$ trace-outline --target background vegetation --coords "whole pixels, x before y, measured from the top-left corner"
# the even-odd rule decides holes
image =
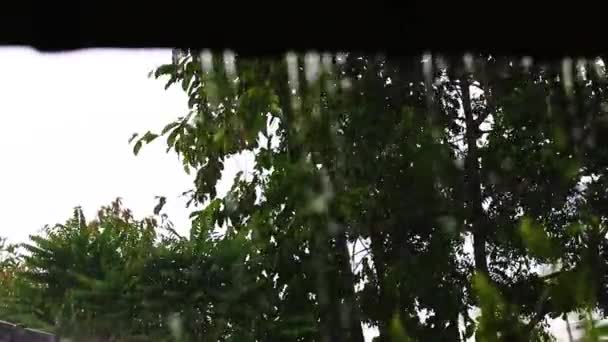
[[[602,316],[608,307],[607,268],[608,197],[606,192],[608,153],[604,151],[608,137],[608,84],[602,58],[533,63],[530,59],[484,55],[457,57],[382,57],[355,53],[295,55],[246,59],[230,54],[175,50],[173,62],[156,68],[153,76],[166,80],[166,86],[181,86],[187,94],[190,111],[161,130],[132,136],[133,153],[162,136],[170,153],[177,153],[195,179],[190,196],[203,209],[193,210],[190,236],[179,236],[162,212],[163,198],[151,218],[135,219],[119,200],[101,209],[96,219],[88,221],[79,209],[63,224],[50,227],[21,246],[2,245],[0,264],[0,318],[52,330],[63,336],[118,341],[146,340],[219,341],[364,341],[362,324],[379,328],[378,341],[462,341],[474,336],[477,341],[548,341],[547,321],[575,311],[588,318],[587,339],[596,341],[604,331],[593,323],[592,311]],[[255,156],[255,168],[248,173],[238,174],[228,195],[219,197],[215,189],[227,159],[247,152]]]

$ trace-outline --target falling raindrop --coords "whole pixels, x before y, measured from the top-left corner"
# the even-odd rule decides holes
[[[168,325],[171,332],[171,333],[176,340],[180,340],[183,334],[183,323],[179,313],[174,313],[169,316],[168,321]]]
[[[423,55],[422,62],[423,73],[425,81],[425,85],[427,86],[427,90],[430,90],[431,88],[432,81],[433,77],[433,65],[432,61],[433,61],[431,53],[428,53],[428,52]]]
[[[455,158],[454,163],[455,167],[461,170],[464,169],[464,160],[463,158],[458,156],[458,157]]]
[[[473,57],[470,53],[466,53],[463,57],[463,59],[465,70],[467,73],[471,73],[474,72],[474,66],[473,61],[474,61]]]
[[[576,64],[576,74],[577,80],[582,81],[586,81],[587,79],[586,75],[587,69],[586,71],[587,60],[583,58],[578,58]]]
[[[333,58],[332,54],[328,53],[323,53],[321,57],[322,72],[327,76],[325,83],[325,89],[329,95],[333,95],[335,92],[337,86],[335,82],[333,62],[332,63]]]
[[[174,65],[178,65],[181,59],[183,58],[184,54],[182,50],[178,48],[172,50],[172,62]]]
[[[319,78],[320,66],[320,57],[318,53],[314,52],[310,52],[305,54],[304,58],[305,70],[305,75],[306,81],[310,84],[315,82]]]
[[[352,87],[352,83],[350,79],[348,78],[344,78],[340,80],[340,85],[343,90],[347,90],[351,88]]]
[[[233,80],[237,78],[236,72],[236,68],[235,55],[232,51],[228,50],[226,51],[225,51],[223,56],[225,71],[226,69],[226,74],[229,80]]]
[[[508,157],[504,159],[503,160],[501,163],[501,167],[503,170],[508,171],[512,170],[513,166],[513,162],[511,158],[509,157]]]
[[[299,87],[299,83],[298,58],[296,54],[292,52],[286,53],[286,57],[288,76],[288,80],[291,91],[292,98],[291,103],[293,110],[299,110],[300,104],[299,97],[297,96]]]
[[[598,58],[594,61],[593,65],[594,71],[599,79],[604,79],[605,77],[606,72],[605,71],[605,65],[602,59]]]
[[[323,68],[323,72],[330,74],[333,72],[332,59],[332,54],[328,53],[323,53],[321,57],[321,63]]]
[[[334,236],[338,234],[341,229],[340,225],[334,222],[330,222],[328,225],[328,231],[331,236]]]
[[[298,68],[298,58],[296,54],[292,52],[290,52],[286,54],[286,58],[288,71],[288,75],[289,83],[291,87],[292,90],[296,90],[296,92],[299,87]]]
[[[562,61],[562,74],[564,89],[567,95],[570,96],[572,92],[573,84],[572,65],[573,63],[571,58],[564,58]]]
[[[213,58],[213,54],[208,50],[203,50],[200,55],[201,70],[203,71],[203,77],[209,105],[213,108],[217,108],[219,104],[218,90],[216,82],[215,82],[213,73],[214,71]]]
[[[201,65],[203,72],[208,73],[212,72],[213,66],[213,57],[212,53],[208,50],[203,50],[201,53]]]
[[[336,64],[341,65],[345,64],[347,56],[347,53],[341,52],[340,52],[336,54]]]
[[[533,60],[532,57],[528,56],[524,56],[522,59],[521,63],[523,68],[525,72],[528,72],[530,68],[533,64]]]

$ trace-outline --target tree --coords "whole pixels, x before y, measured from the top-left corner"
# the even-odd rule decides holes
[[[292,62],[249,60],[238,62],[238,88],[231,88],[229,68],[192,54],[177,64],[162,66],[156,74],[171,74],[169,84],[179,79],[190,95],[191,115],[167,126],[163,132],[168,134],[168,145],[182,156],[185,166],[197,169],[195,200],[202,202],[215,196],[214,188],[225,158],[244,150],[256,150],[256,171],[251,182],[237,182],[240,186],[226,198],[222,209],[235,229],[261,230],[254,218],[262,217],[278,237],[277,244],[285,248],[292,245],[310,246],[310,267],[318,271],[309,275],[317,281],[305,291],[316,294],[320,322],[319,333],[327,340],[361,339],[361,318],[380,326],[384,339],[394,315],[414,316],[423,291],[430,309],[450,327],[447,339],[458,337],[458,314],[463,308],[461,285],[464,278],[454,253],[463,245],[456,231],[433,233],[435,220],[427,217],[440,214],[449,221],[453,206],[431,206],[450,199],[436,189],[434,175],[427,172],[432,167],[445,166],[445,178],[454,169],[450,149],[440,144],[436,129],[416,113],[426,107],[418,89],[416,95],[403,98],[394,95],[403,88],[409,89],[408,79],[401,79],[399,84],[391,87],[388,82],[392,77],[397,80],[404,67],[398,64],[384,66],[385,62],[351,55],[337,72],[321,72],[317,75],[306,75],[296,66],[294,74]],[[415,287],[416,280],[403,271],[403,254],[425,254],[411,266],[445,264],[445,270],[433,269],[429,282],[451,273],[453,278],[439,280],[437,286],[453,287],[443,292],[448,295],[451,313],[445,316],[438,306],[446,307],[446,302],[437,302],[428,286]],[[357,277],[370,279],[366,288],[357,299],[353,288],[356,279],[349,261],[348,242],[371,238],[374,269],[364,266],[357,271]],[[395,201],[405,190],[412,194],[412,203],[429,203],[430,211],[413,214]],[[273,271],[282,280],[291,268],[289,254],[281,254],[286,265]],[[402,319],[408,330],[425,330],[416,316]],[[413,165],[411,156],[420,163],[408,173],[418,178],[418,184],[404,181],[404,172]],[[135,143],[135,150],[158,135],[148,132]],[[425,157],[434,153],[445,158],[433,166],[425,162]],[[265,120],[278,120],[278,132],[270,134]],[[341,324],[333,320],[348,312],[342,331],[332,328]],[[353,77],[341,80],[347,89],[341,89],[335,76],[342,73]],[[359,315],[361,300],[370,311],[364,318]],[[271,220],[272,216],[262,212],[281,212],[281,221]],[[433,241],[431,251],[420,251],[421,245]],[[392,135],[382,135],[395,126],[403,129]],[[297,77],[310,83],[298,88]],[[269,145],[275,137],[280,141],[276,149]],[[412,220],[412,227],[403,228],[404,219]],[[436,334],[435,322],[429,321],[429,330]],[[237,205],[230,209],[230,198],[237,198]],[[256,188],[261,189],[262,196],[252,197]],[[404,142],[402,134],[410,134],[412,139]],[[385,176],[385,168],[389,168],[395,173]],[[304,240],[293,235],[302,230]],[[388,247],[381,241],[394,238]],[[256,224],[242,224],[251,217]],[[445,243],[455,246],[441,251]],[[369,114],[374,110],[379,113],[375,118]],[[324,56],[324,67],[331,63]],[[421,143],[425,142],[425,148],[419,151]],[[269,144],[260,146],[262,139]]]
[[[131,337],[141,332],[144,327],[141,317],[145,311],[142,305],[143,298],[138,288],[145,261],[154,245],[156,223],[152,219],[134,220],[129,210],[123,209],[119,199],[111,205],[101,209],[96,220],[87,222],[80,208],[75,208],[73,216],[64,225],[47,226],[45,234],[30,236],[31,242],[24,244],[23,269],[20,273],[19,302],[24,314],[28,311],[55,330],[61,336],[78,336],[92,338],[112,339]]]

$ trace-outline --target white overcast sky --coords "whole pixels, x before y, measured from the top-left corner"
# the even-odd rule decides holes
[[[134,156],[128,140],[132,133],[161,129],[165,124],[187,112],[185,93],[178,87],[165,91],[163,81],[148,78],[148,73],[155,67],[171,61],[171,50],[160,50],[84,50],[64,53],[44,54],[28,48],[0,48],[0,216],[0,235],[14,241],[24,241],[30,234],[37,233],[46,224],[63,223],[72,213],[73,206],[82,206],[88,219],[92,219],[99,207],[109,203],[117,197],[123,198],[125,206],[132,209],[136,217],[151,216],[157,194],[167,196],[168,200],[165,210],[180,232],[188,232],[188,211],[185,207],[186,199],[179,195],[192,187],[191,176],[186,175],[176,155],[165,153],[164,141],[160,140],[142,149],[138,156]],[[234,174],[239,166],[233,163],[227,167],[229,173]]]

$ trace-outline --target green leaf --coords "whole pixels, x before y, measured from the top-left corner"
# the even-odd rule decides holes
[[[181,127],[173,130],[169,135],[167,139],[168,150],[174,146],[177,137],[182,131]]]
[[[544,228],[540,225],[536,224],[529,217],[524,217],[521,219],[520,230],[521,236],[526,246],[531,252],[539,257],[546,258],[550,258],[556,255],[556,247],[554,247]]]
[[[140,139],[140,141],[144,141],[145,143],[149,143],[151,142],[158,137],[158,135],[149,131]]]
[[[141,141],[137,141],[134,146],[133,151],[134,154],[137,155],[142,146],[142,141],[140,140]]]
[[[189,215],[189,217],[190,219],[198,217],[203,211],[201,210],[194,210],[196,211],[192,211]]]
[[[182,89],[186,92],[191,83],[193,77],[193,73],[191,72],[186,72],[183,79],[182,80]]]
[[[163,135],[170,131],[173,128],[181,124],[177,121],[175,122],[170,123],[163,128],[161,132],[161,135]]]
[[[157,68],[155,72],[154,73],[155,78],[158,78],[163,75],[175,75],[177,71],[177,66],[173,64],[166,64]]]
[[[399,318],[399,315],[394,315],[390,323],[391,341],[406,342],[410,342],[411,340],[409,336],[407,335],[405,330]]]
[[[138,135],[138,133],[133,133],[133,135],[129,138],[128,143],[131,143]]]
[[[165,85],[164,89],[166,90],[179,79],[176,78],[178,77],[172,76],[167,82]]]
[[[197,103],[199,99],[198,94],[195,93],[190,96],[188,102],[188,106],[191,110],[193,108],[196,103]]]

